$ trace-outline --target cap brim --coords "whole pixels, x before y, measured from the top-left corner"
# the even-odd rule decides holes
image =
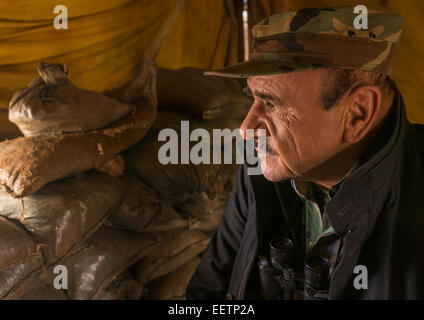
[[[291,64],[284,64],[283,62],[275,61],[249,61],[241,63],[217,70],[203,72],[205,76],[217,76],[237,78],[246,78],[252,76],[268,75],[286,73],[298,71],[309,70],[314,68],[314,66],[307,64],[297,64],[299,65]]]

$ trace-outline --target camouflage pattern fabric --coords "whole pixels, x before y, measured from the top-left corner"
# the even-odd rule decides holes
[[[380,12],[368,9],[368,29],[355,29],[354,20],[359,15],[354,13],[354,7],[337,7],[333,8],[312,8],[280,13],[265,19],[252,28],[253,44],[250,60],[239,64],[215,71],[209,71],[204,74],[231,77],[245,77],[308,70],[325,67],[367,70],[391,75],[393,61],[396,49],[402,30],[402,17],[397,14]]]

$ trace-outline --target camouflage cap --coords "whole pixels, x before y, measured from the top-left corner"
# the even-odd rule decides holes
[[[354,13],[354,7],[336,7],[332,8],[312,8],[280,13],[265,19],[252,28],[253,40],[253,47],[249,61],[241,63],[218,70],[205,72],[205,75],[213,75],[244,78],[251,76],[284,73],[327,67],[368,70],[390,75],[395,52],[402,30],[402,18],[399,14],[381,12],[374,10],[368,10],[368,29],[355,29],[354,21],[358,14]]]

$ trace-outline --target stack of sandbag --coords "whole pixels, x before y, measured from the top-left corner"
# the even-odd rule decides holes
[[[66,295],[72,299],[90,299],[101,293],[117,276],[149,252],[158,242],[155,236],[108,227],[104,225],[105,220],[120,203],[124,190],[120,179],[92,171],[73,178],[66,178],[48,184],[35,194],[19,199],[12,198],[6,191],[0,192],[0,226],[3,236],[0,252],[0,297],[5,298],[20,298],[32,290],[42,286],[50,285],[51,292],[55,294],[57,290],[53,288],[54,266],[65,265],[69,272],[69,289]]]
[[[218,117],[205,119],[202,115],[212,104],[208,89],[189,109],[188,113],[166,110],[156,111],[156,102],[154,70],[151,64],[145,62],[123,86],[107,92],[97,100],[92,92],[80,91],[66,79],[67,68],[59,65],[40,65],[40,78],[31,82],[28,88],[17,93],[12,100],[10,117],[21,129],[25,137],[0,143],[0,183],[5,187],[0,192],[0,299],[184,299],[186,286],[197,266],[230,196],[237,164],[212,164],[213,149],[226,147],[210,145],[211,164],[161,164],[158,159],[158,152],[164,142],[157,140],[162,129],[174,129],[181,138],[181,121],[189,121],[190,129],[202,128],[212,137],[213,129],[237,130],[247,107],[241,104],[234,108],[234,116]],[[101,115],[101,119],[89,120],[93,115],[81,116],[100,100],[104,106],[117,102],[117,110]],[[67,268],[67,288],[55,288],[58,266]],[[247,101],[238,84],[238,90],[234,89],[232,98]],[[173,101],[182,106],[187,93]],[[88,102],[85,109],[74,104]],[[66,99],[67,92],[72,92],[74,98]],[[235,155],[234,143],[229,147]],[[61,117],[61,110],[65,110],[66,117]],[[19,152],[20,148],[26,148],[26,152]],[[189,142],[191,148],[197,142]],[[86,94],[86,99],[77,97]],[[67,109],[74,109],[74,115]]]
[[[212,130],[228,128],[231,132],[239,127],[241,120],[219,120],[205,122],[180,113],[162,110],[158,115],[150,131],[140,142],[123,153],[128,174],[132,177],[128,182],[130,186],[119,207],[109,217],[106,224],[139,232],[156,232],[161,236],[158,249],[147,256],[132,268],[133,273],[144,286],[144,299],[183,299],[186,287],[212,234],[217,228],[221,215],[226,206],[232,191],[233,180],[238,166],[235,162],[215,164],[162,164],[158,158],[158,153],[164,142],[158,141],[159,132],[163,129],[174,129],[181,138],[181,121],[189,120],[190,129],[203,128],[212,136]],[[234,140],[229,149],[235,154]],[[211,163],[214,146],[210,145]],[[218,147],[223,149],[225,145]]]
[[[210,163],[192,164],[182,164],[180,158],[177,164],[162,164],[158,158],[159,151],[165,142],[158,140],[160,132],[165,129],[175,130],[179,140],[182,136],[181,121],[188,121],[190,131],[200,128],[205,129],[212,140],[214,129],[227,129],[231,132],[238,129],[252,102],[251,98],[244,93],[241,86],[236,80],[203,76],[204,70],[188,68],[178,70],[158,69],[158,80],[157,85],[159,108],[158,114],[149,132],[139,143],[123,152],[127,172],[130,176],[128,191],[124,196],[120,206],[110,215],[106,223],[111,226],[123,228],[139,232],[155,232],[160,238],[158,247],[130,269],[132,273],[144,287],[143,299],[184,299],[186,286],[200,261],[201,256],[218,224],[219,220],[231,194],[234,177],[238,166],[235,162],[235,142],[230,140],[230,150],[233,155],[231,164],[224,164],[221,156],[221,163],[214,164],[212,159],[214,148],[220,148],[222,153],[228,141],[222,140],[222,145],[210,145]],[[177,154],[181,153],[181,141],[179,141]],[[198,141],[189,142],[190,150]]]
[[[159,149],[165,144],[157,139],[160,130],[167,128],[174,128],[180,138],[181,136],[180,119],[188,118],[183,115],[177,113],[159,110],[157,118],[148,134],[137,144],[123,153],[128,171],[136,176],[159,195],[163,202],[177,211],[180,215],[184,216],[190,229],[206,231],[213,231],[217,226],[222,211],[225,207],[232,189],[232,181],[237,165],[234,160],[231,164],[221,164],[213,164],[213,147],[211,142],[210,151],[211,164],[195,164],[191,162],[187,164],[161,164],[158,158]],[[238,122],[230,120],[209,122],[205,123],[193,120],[190,123],[190,129],[202,128],[207,130],[212,138],[212,129],[228,128],[232,131],[237,128]],[[235,154],[234,146],[229,146],[231,151]],[[222,153],[224,145],[219,147]]]
[[[76,88],[67,78],[68,71],[66,66],[54,64],[41,64],[38,69],[40,77],[31,81],[27,88],[19,90],[10,101],[9,117],[19,128],[25,137],[4,141],[0,145],[0,299],[87,299],[121,297],[128,294],[135,300],[141,296],[142,288],[137,280],[126,275],[126,270],[151,251],[158,243],[156,236],[147,233],[143,234],[106,226],[105,220],[121,202],[126,186],[125,181],[117,177],[123,173],[124,163],[119,153],[141,139],[148,130],[156,115],[155,69],[151,63],[146,61],[135,70],[130,81],[104,95]],[[55,269],[57,265],[66,267],[68,271],[68,290],[54,288]],[[126,284],[119,288],[117,282]]]
[[[65,66],[52,64],[41,64],[39,68],[40,77],[31,81],[27,88],[19,90],[11,100],[9,108],[9,117],[26,136],[0,143],[0,185],[15,197],[22,197],[34,193],[47,183],[77,173],[95,169],[117,175],[123,171],[123,162],[118,154],[138,142],[147,132],[155,118],[157,102],[156,97],[155,70],[152,64],[146,61],[136,71],[131,83],[106,93],[113,99],[100,94],[87,91],[74,87],[66,77],[68,71]]]

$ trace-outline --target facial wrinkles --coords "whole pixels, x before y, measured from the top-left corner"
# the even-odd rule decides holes
[[[291,122],[295,120],[296,118],[293,110],[285,105],[275,105],[275,108],[271,109],[264,106],[265,101],[258,101],[262,106],[257,106],[262,112],[257,112],[261,114],[261,119],[267,124],[267,128],[270,132],[270,136],[267,140],[267,154],[271,156],[279,156],[274,160],[281,162],[292,174],[296,171],[287,159],[286,159],[276,152],[277,149],[283,149],[279,151],[281,152],[285,150],[293,150],[290,152],[294,152],[298,158],[297,149],[294,139],[290,130]],[[268,170],[278,172],[278,167],[274,166],[268,166]],[[281,144],[285,145],[285,147],[281,148]],[[255,85],[253,89],[257,89]],[[270,92],[268,89],[266,92]]]
[[[300,118],[296,117],[296,109],[288,104],[295,99],[294,94],[287,94],[297,89],[291,85],[291,81],[284,83],[270,79],[265,80],[260,78],[256,78],[248,82],[253,93],[262,93],[274,96],[278,98],[278,103],[274,101],[274,108],[265,107],[266,101],[256,96],[257,102],[262,105],[257,106],[262,112],[257,110],[257,114],[261,114],[261,118],[265,123],[270,133],[271,137],[267,139],[267,150],[269,155],[278,156],[278,161],[282,163],[292,173],[297,174],[295,167],[295,163],[300,161],[300,157],[295,137],[296,133],[295,129],[298,128],[297,124]],[[290,150],[290,152],[295,158],[294,162],[281,156],[276,152],[276,148],[280,150],[280,154],[283,155],[284,151]],[[273,171],[278,171],[277,167],[273,168],[267,168]]]
[[[298,131],[302,130],[302,132],[306,133],[310,139],[311,143],[311,147],[315,149],[313,150],[318,150],[318,145],[316,141],[315,137],[312,133],[309,126],[300,119],[293,113],[291,115],[291,125],[289,129],[290,130],[298,130]]]
[[[277,126],[280,130],[275,137],[279,137],[280,151],[283,155],[285,150],[290,150],[291,154],[290,160],[283,156],[279,160],[291,171],[297,174],[299,174],[295,168],[301,163],[302,155],[302,148],[298,147],[307,145],[309,151],[316,151],[318,147],[316,140],[310,129],[310,126],[304,118],[307,107],[301,104],[306,103],[296,95],[296,87],[292,87],[290,82],[286,84],[294,93],[289,96],[290,105],[286,105],[282,108],[278,108],[278,114],[275,118],[278,122]]]
[[[295,139],[294,143],[297,147],[296,138],[301,139],[300,143],[305,144],[305,140],[309,140],[308,149],[313,148],[314,152],[318,150],[319,146],[317,142],[317,137],[311,125],[316,124],[316,118],[312,119],[310,111],[321,107],[321,101],[308,101],[311,99],[305,99],[305,94],[296,94],[299,92],[298,87],[296,87],[297,82],[291,81],[286,84],[290,88],[293,93],[291,100],[294,107],[288,108],[291,110],[288,122],[288,131],[296,133],[291,136]],[[311,97],[320,96],[321,92],[316,92],[314,88],[311,88],[312,91],[308,92]]]
[[[271,94],[277,97],[281,94],[280,93],[278,86],[278,81],[272,80],[274,79],[268,79],[256,78],[254,79],[249,79],[248,82],[252,89],[253,89],[252,92],[255,93],[256,91]]]
[[[253,78],[255,79],[248,79],[248,83],[253,93],[262,93],[267,95],[271,95],[280,99],[281,95],[281,91],[279,89],[278,81],[271,79]],[[263,121],[264,121],[271,136],[275,136],[278,131],[272,118],[275,111],[266,106],[266,101],[261,98],[256,96],[256,98],[261,105],[259,106],[263,112],[261,112]],[[279,101],[272,101],[272,102],[276,108],[280,108]]]
[[[294,121],[296,121],[296,118],[292,110],[288,110],[278,109],[278,115],[274,118],[278,119],[280,129],[277,135],[278,147],[282,156],[279,156],[279,161],[288,169],[293,173],[297,173],[295,169],[291,164],[294,162],[288,160],[284,155],[284,150],[290,150],[290,153],[296,157],[296,162],[300,161],[297,145],[294,136],[295,135],[293,129]]]
[[[252,79],[248,79],[248,83],[257,100],[258,105],[257,106],[262,112],[257,111],[257,114],[261,114],[261,120],[265,122],[266,127],[270,134],[270,138],[267,138],[267,154],[277,156],[278,154],[275,150],[272,145],[272,141],[278,141],[279,137],[280,131],[282,124],[280,121],[276,121],[276,113],[281,113],[283,109],[283,106],[279,106],[276,101],[269,101],[274,105],[273,109],[267,106],[267,102],[264,98],[263,95],[273,96],[279,98],[281,97],[280,83],[271,79],[265,80],[261,78],[256,78]]]

